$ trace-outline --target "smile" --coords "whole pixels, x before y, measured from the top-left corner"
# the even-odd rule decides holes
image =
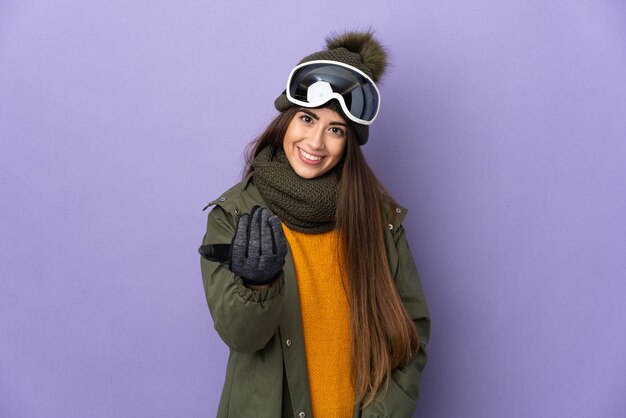
[[[316,156],[308,153],[301,149],[301,148],[297,147],[299,152],[298,153],[300,157],[301,161],[302,161],[306,164],[311,165],[315,165],[319,164],[324,157],[320,156]]]

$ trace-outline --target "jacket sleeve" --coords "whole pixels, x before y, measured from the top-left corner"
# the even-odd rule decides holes
[[[224,342],[233,350],[250,353],[258,351],[265,347],[277,330],[282,300],[282,293],[284,278],[282,272],[272,287],[259,290],[254,290],[245,286],[241,278],[216,262],[209,261],[201,257],[201,272],[207,302],[216,330]],[[235,228],[235,221],[231,215],[219,206],[215,206],[208,215],[207,230],[201,244],[231,243]]]
[[[384,384],[377,394],[374,402],[362,411],[362,418],[403,417],[410,418],[415,410],[419,393],[420,377],[427,360],[426,346],[430,335],[430,317],[417,270],[409,247],[404,228],[400,225],[394,235],[394,240],[397,251],[397,266],[394,277],[401,298],[417,329],[419,340],[419,349],[414,359],[406,365],[393,370],[386,389]]]

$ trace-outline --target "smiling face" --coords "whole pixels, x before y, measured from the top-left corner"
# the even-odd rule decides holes
[[[318,177],[329,171],[339,163],[346,147],[348,127],[345,120],[336,112],[327,108],[301,108],[292,119],[285,134],[283,142],[283,149],[290,164],[296,173],[303,178],[310,179]]]

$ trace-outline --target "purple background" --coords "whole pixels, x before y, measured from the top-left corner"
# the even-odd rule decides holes
[[[289,71],[303,56],[322,48],[323,37],[333,30],[374,27],[391,52],[392,66],[382,87],[382,110],[364,150],[380,178],[410,212],[405,224],[431,310],[432,334],[416,417],[445,418],[626,417],[626,219],[626,4],[622,1],[435,1],[267,2],[3,0],[0,13],[0,417],[207,417],[216,415],[228,351],[215,332],[204,300],[197,250],[204,232],[207,213],[199,209],[240,178],[243,147],[274,117],[273,100],[282,89]]]

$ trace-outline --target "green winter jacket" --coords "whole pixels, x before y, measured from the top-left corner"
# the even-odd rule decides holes
[[[282,272],[274,286],[260,290],[253,290],[244,286],[241,278],[219,264],[201,258],[201,271],[207,301],[217,332],[230,349],[225,381],[217,416],[235,418],[312,418],[312,413],[297,281],[292,256],[289,252]],[[372,404],[363,410],[355,406],[354,417],[370,418],[379,417],[411,417],[418,398],[420,375],[425,365],[427,356],[425,348],[429,338],[430,318],[420,282],[401,222],[407,212],[403,207],[387,209],[387,224],[385,238],[388,260],[401,298],[416,326],[420,340],[420,348],[417,356],[409,365],[393,370],[386,394],[381,390]],[[236,219],[241,214],[249,212],[255,204],[268,207],[249,176],[203,208],[215,205],[209,214],[207,228],[202,244],[230,243],[235,232]]]

